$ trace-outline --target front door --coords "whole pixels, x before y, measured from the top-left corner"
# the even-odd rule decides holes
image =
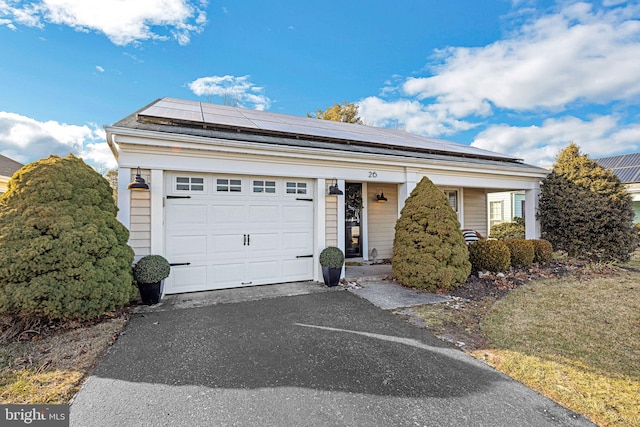
[[[363,257],[362,246],[362,231],[361,227],[363,199],[362,198],[362,184],[358,183],[346,183],[345,208],[345,257],[350,258]]]

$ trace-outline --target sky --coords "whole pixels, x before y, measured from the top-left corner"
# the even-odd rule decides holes
[[[332,1],[264,0],[0,0],[0,153],[25,164],[53,154],[64,156],[73,152],[101,170],[117,166],[105,140],[104,125],[110,125],[164,96],[213,103],[234,103],[243,107],[299,116],[343,102],[355,102],[366,125],[394,128],[511,155],[533,165],[550,166],[559,151],[573,141],[592,158],[640,152],[640,6],[637,1],[465,0]]]

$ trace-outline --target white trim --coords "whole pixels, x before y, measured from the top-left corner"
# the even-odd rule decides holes
[[[361,235],[362,241],[362,257],[364,261],[369,261],[368,254],[368,202],[369,204],[368,195],[368,182],[362,182],[362,198],[363,200],[361,218]]]
[[[130,191],[127,187],[131,180],[131,168],[119,166],[118,171],[118,210],[117,218],[129,231],[130,227],[130,217],[131,195]]]
[[[337,182],[338,187],[343,191],[343,195],[338,195],[337,198],[337,247],[341,249],[344,255],[345,251],[345,199],[346,187],[344,179],[338,179]],[[343,265],[342,277],[344,277],[345,272],[345,268]]]
[[[313,275],[314,281],[323,282],[322,270],[319,261],[319,254],[326,246],[326,180],[322,178],[315,179],[314,196],[315,202],[314,235],[314,247],[315,249],[313,258],[314,260]]]
[[[164,235],[164,211],[163,207],[164,203],[164,175],[162,170],[158,169],[152,169],[151,172],[150,182],[151,200],[151,235],[150,250],[152,254],[165,256]]]

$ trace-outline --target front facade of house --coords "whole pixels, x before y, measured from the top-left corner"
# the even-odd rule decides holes
[[[318,259],[320,251],[328,246],[339,246],[349,258],[362,260],[391,258],[395,223],[408,195],[425,175],[446,194],[463,228],[487,233],[487,193],[498,191],[523,191],[526,199],[527,234],[530,239],[539,236],[539,226],[535,220],[540,181],[548,172],[502,155],[448,142],[423,138],[397,131],[165,98],[106,128],[108,141],[119,164],[119,219],[130,231],[130,243],[139,257],[149,254],[163,255],[174,265],[164,288],[165,294],[308,280],[323,280]],[[150,191],[131,191],[126,188],[139,169]]]
[[[508,222],[512,222],[515,217],[523,218],[526,211],[526,196],[524,191],[509,191],[507,192],[492,192],[487,194],[488,212],[488,227],[487,231],[489,236],[491,233],[491,227],[498,224]]]

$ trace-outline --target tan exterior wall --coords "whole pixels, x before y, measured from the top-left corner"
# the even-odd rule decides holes
[[[481,189],[468,188],[464,188],[463,192],[464,224],[464,228],[478,231],[482,236],[487,237],[487,199],[485,190]]]
[[[151,195],[150,191],[129,191],[131,199],[130,235],[129,244],[134,250],[136,258],[151,254]],[[150,186],[153,184],[150,181],[150,172],[147,170],[142,170],[141,175]],[[135,177],[135,171],[132,171],[131,182]]]
[[[325,238],[326,246],[338,246],[338,196],[326,196],[325,201]],[[327,181],[325,192],[327,195],[330,183]]]
[[[368,247],[370,252],[374,247],[378,253],[378,259],[390,259],[392,256],[393,244],[395,233],[395,226],[398,216],[398,186],[394,184],[376,184],[370,183],[367,187],[367,210],[368,232]],[[386,203],[380,203],[376,201],[376,194],[382,191],[388,200]]]

